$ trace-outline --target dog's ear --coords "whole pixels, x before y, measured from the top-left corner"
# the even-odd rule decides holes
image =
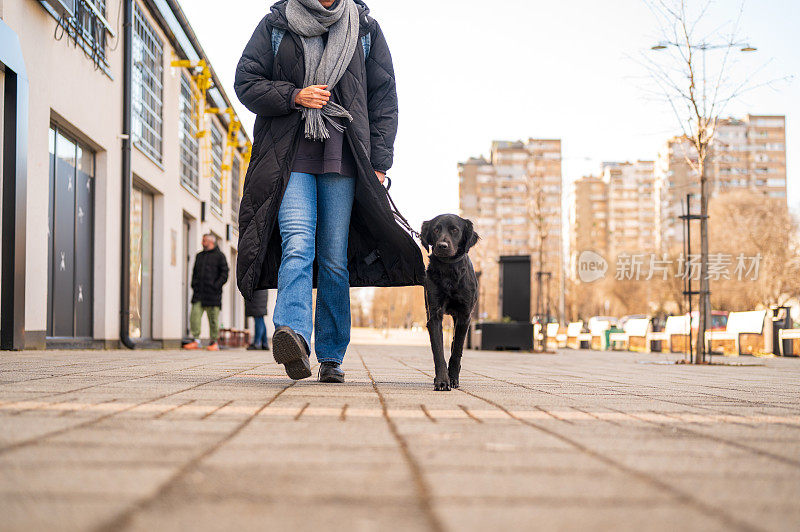
[[[423,221],[421,228],[420,237],[421,245],[425,248],[426,252],[430,252],[430,236],[431,220]]]
[[[479,235],[474,231],[473,224],[471,220],[465,220],[465,225],[462,240],[465,252],[467,251],[475,245],[476,245],[479,239]]]

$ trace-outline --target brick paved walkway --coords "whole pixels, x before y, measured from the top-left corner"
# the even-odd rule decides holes
[[[800,525],[800,360],[740,358],[759,367],[689,367],[638,363],[667,359],[663,356],[565,351],[555,355],[467,352],[461,391],[433,393],[430,356],[426,347],[352,346],[345,364],[349,383],[337,386],[288,381],[267,352],[225,351],[221,353],[146,351],[0,353],[0,530],[261,530],[272,529],[365,530],[605,529],[626,530],[796,530]]]

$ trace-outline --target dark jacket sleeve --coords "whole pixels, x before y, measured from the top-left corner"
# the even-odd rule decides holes
[[[198,253],[195,257],[192,274],[191,284],[192,290],[196,290],[198,285],[200,281],[198,272],[199,266],[199,259],[200,255]]]
[[[392,58],[384,34],[376,21],[374,28],[371,32],[371,42],[370,55],[366,62],[368,105],[369,121],[370,125],[371,161],[373,168],[378,171],[385,172],[389,170],[393,164],[394,146],[398,122],[398,105],[394,72]]]
[[[259,24],[245,48],[237,66],[234,83],[234,89],[239,99],[246,108],[257,115],[266,116],[276,116],[285,115],[291,112],[291,100],[296,87],[293,83],[285,81],[275,81],[271,80],[273,68],[274,54],[272,47],[272,29],[264,18]]]
[[[229,274],[229,267],[225,256],[220,250],[218,253],[218,270],[217,277],[215,281],[215,287],[220,291],[226,282],[227,282]]]

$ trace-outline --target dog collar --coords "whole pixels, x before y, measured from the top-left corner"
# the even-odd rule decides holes
[[[465,253],[461,255],[452,259],[448,258],[449,259],[442,258],[432,254],[430,256],[431,259],[435,259],[443,263],[450,264],[454,264],[463,260],[467,258],[468,255]]]

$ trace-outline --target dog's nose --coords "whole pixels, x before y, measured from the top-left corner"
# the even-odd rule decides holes
[[[442,242],[438,242],[436,245],[437,249],[444,250],[445,250],[449,248],[449,244],[447,242],[443,241]]]

